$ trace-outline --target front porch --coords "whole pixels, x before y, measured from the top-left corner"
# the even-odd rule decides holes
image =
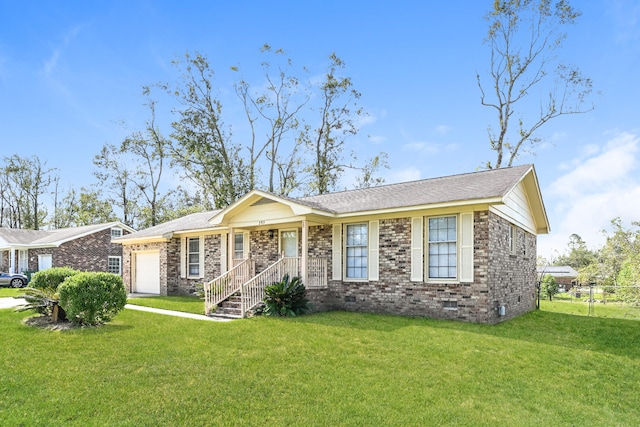
[[[278,260],[262,271],[255,274],[256,264],[254,259],[250,257],[239,262],[232,269],[204,285],[205,305],[205,315],[212,315],[220,304],[234,305],[234,311],[227,312],[227,316],[241,318],[246,317],[247,313],[264,300],[266,287],[281,280],[286,273],[291,277],[301,277],[306,289],[322,289],[328,286],[327,258],[288,257],[283,254]]]

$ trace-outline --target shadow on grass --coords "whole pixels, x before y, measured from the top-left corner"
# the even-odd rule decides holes
[[[305,315],[287,320],[292,322],[387,332],[393,332],[406,327],[414,326],[449,330],[461,333],[479,334],[504,339],[524,341],[537,344],[548,345],[598,352],[627,357],[634,359],[640,358],[640,325],[637,320],[586,317],[542,311],[534,311],[524,315],[499,324],[492,325],[467,323],[436,319],[347,312],[330,312]]]

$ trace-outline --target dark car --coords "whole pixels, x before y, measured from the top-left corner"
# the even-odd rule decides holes
[[[22,274],[13,274],[2,272],[0,272],[0,287],[5,286],[16,288],[20,288],[26,286],[28,282],[28,277]]]

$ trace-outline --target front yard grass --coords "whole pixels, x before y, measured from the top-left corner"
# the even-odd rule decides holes
[[[136,305],[184,312],[196,314],[204,314],[204,300],[198,297],[182,296],[154,296],[152,297],[144,297],[128,298],[127,303]]]
[[[259,317],[224,323],[205,322],[124,309],[112,322],[102,327],[50,332],[22,325],[22,320],[29,314],[0,309],[0,425],[130,426],[153,425],[470,425],[543,425],[640,425],[640,329],[637,321],[583,317],[540,311],[497,325],[480,325],[416,318],[337,312],[286,318]]]
[[[24,289],[20,288],[6,288],[2,287],[1,289],[0,287],[0,297],[4,298],[5,297],[13,297],[21,295],[25,294],[24,293]]]

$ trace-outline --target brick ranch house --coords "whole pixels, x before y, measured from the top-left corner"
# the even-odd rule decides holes
[[[254,190],[223,210],[197,213],[116,239],[123,247],[123,278],[130,291],[169,295],[192,294],[198,284],[205,284],[207,311],[222,308],[232,298],[241,298],[241,317],[263,298],[263,289],[286,272],[302,277],[315,311],[340,310],[383,313],[487,323],[504,321],[534,309],[536,297],[536,235],[550,231],[534,165],[519,166],[301,198],[290,198]]]
[[[0,228],[0,271],[12,273],[27,272],[34,272],[53,267],[69,267],[83,271],[122,273],[122,246],[112,243],[112,239],[134,232],[135,230],[120,222],[110,222],[101,224],[50,230],[33,230]]]

